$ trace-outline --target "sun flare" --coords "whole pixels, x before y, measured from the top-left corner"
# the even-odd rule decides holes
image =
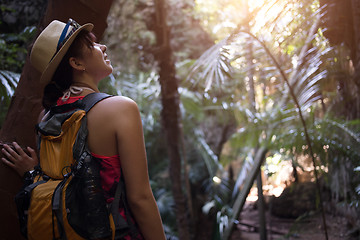
[[[288,1],[265,0],[259,0],[251,1],[252,0],[248,1],[249,11],[252,12],[259,10],[254,19],[254,27],[258,29],[261,28],[274,19],[286,8],[286,2]]]
[[[205,26],[209,28],[209,30],[215,34],[217,34],[225,29],[229,29],[230,33],[234,29],[245,19],[249,19],[249,24],[254,32],[256,32],[262,29],[267,29],[266,24],[272,22],[280,16],[281,20],[279,23],[277,20],[277,24],[284,25],[293,18],[289,10],[290,10],[297,1],[279,0],[228,0],[224,1],[214,0],[195,0],[197,7],[204,16],[203,22]]]

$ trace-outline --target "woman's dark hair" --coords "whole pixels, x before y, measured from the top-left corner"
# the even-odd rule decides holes
[[[85,30],[83,30],[78,34],[60,63],[55,72],[49,84],[45,85],[42,103],[43,106],[46,110],[55,105],[57,100],[62,96],[63,96],[63,92],[67,90],[73,83],[72,68],[69,63],[70,57],[82,57],[82,50],[84,46],[88,47],[89,49],[93,49],[93,43],[96,39],[94,34]]]

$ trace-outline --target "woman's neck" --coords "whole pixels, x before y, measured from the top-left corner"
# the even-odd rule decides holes
[[[74,86],[82,88],[83,86],[84,90],[89,90],[89,91],[93,90],[95,92],[100,92],[98,88],[95,84],[90,84],[86,82],[72,82],[74,83],[70,86]]]
[[[73,82],[72,84],[73,86],[90,88],[96,92],[100,92],[98,88],[98,83],[101,81],[96,79],[91,75],[89,75],[87,71],[73,71]]]
[[[72,86],[83,87],[89,88],[93,90],[95,92],[99,92],[99,90],[97,84],[94,80],[83,75],[82,76],[76,75],[74,76],[73,77],[73,81]]]

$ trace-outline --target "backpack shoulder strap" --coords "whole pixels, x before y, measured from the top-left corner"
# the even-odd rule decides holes
[[[74,158],[78,163],[85,160],[84,159],[90,154],[90,152],[87,145],[87,137],[88,133],[87,126],[87,116],[85,115],[83,119],[74,144],[73,147],[73,156]],[[83,98],[84,99],[78,101],[82,101],[82,109],[87,113],[89,112],[94,105],[104,99],[113,96],[105,93],[92,93],[87,95]]]
[[[66,104],[58,106],[55,106],[51,108],[49,113],[45,120],[36,125],[36,129],[44,135],[49,135],[58,136],[61,132],[61,128],[64,121],[70,117],[73,113],[79,109],[83,109],[86,113],[97,103],[102,100],[106,98],[111,97],[111,95],[104,93],[91,93],[86,96],[82,99],[70,104]]]
[[[104,99],[113,96],[105,93],[92,93],[85,96],[82,101],[84,105],[83,109],[87,112],[85,113],[89,112],[94,105]]]

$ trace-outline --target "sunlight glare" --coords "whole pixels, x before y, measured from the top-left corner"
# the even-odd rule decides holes
[[[270,21],[274,19],[285,9],[286,5],[286,1],[268,0],[248,0],[249,10],[252,13],[255,9],[260,8],[259,12],[258,13],[255,18],[254,26],[253,27],[257,30],[261,29],[263,27]],[[290,16],[286,17],[284,18],[290,18],[288,17]]]
[[[209,30],[213,34],[220,38],[228,36],[239,24],[244,24],[243,20],[248,21],[246,20],[250,17],[248,24],[251,29],[251,32],[256,33],[260,31],[265,35],[264,38],[274,30],[279,30],[284,35],[290,35],[291,31],[287,28],[287,24],[293,19],[293,11],[292,10],[295,3],[287,1],[271,0],[228,0],[224,1],[212,0],[195,0],[195,5],[199,13],[199,19],[201,19],[203,26]]]
[[[213,182],[218,183],[216,184],[220,184],[221,183],[221,179],[219,177],[215,176],[213,178]]]

